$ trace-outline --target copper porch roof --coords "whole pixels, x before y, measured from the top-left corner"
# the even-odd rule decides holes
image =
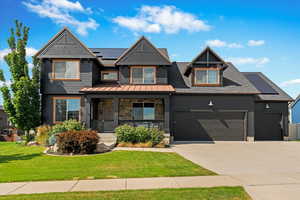
[[[175,92],[175,90],[172,85],[97,85],[99,86],[90,87],[86,87],[81,89],[80,91],[83,92]]]

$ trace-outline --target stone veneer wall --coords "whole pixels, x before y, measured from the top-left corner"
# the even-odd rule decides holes
[[[119,100],[119,120],[133,120],[132,113],[133,107],[132,109],[132,104],[135,103],[154,103],[155,105],[155,120],[164,120],[164,104],[163,99],[150,98],[142,99],[129,99],[131,98],[125,99],[124,98]]]

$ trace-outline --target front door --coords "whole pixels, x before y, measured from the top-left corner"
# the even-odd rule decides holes
[[[99,102],[99,107],[98,105],[99,112],[99,116],[100,130],[102,132],[112,132],[114,129],[114,112],[113,108],[114,106],[113,99],[101,99]]]

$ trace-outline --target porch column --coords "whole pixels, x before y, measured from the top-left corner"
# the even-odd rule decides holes
[[[119,106],[119,98],[115,97],[113,99],[113,104],[114,118],[114,127],[117,127],[118,125],[118,120]]]
[[[164,96],[164,111],[165,109],[164,118],[164,128],[166,133],[170,133],[170,96],[166,96],[165,98]]]
[[[85,96],[84,101],[85,99],[85,120],[86,128],[91,128],[91,98],[89,96]]]

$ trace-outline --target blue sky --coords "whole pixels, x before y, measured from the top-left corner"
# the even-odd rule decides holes
[[[228,0],[211,2],[207,0],[184,1],[180,0],[158,0],[154,1],[138,0],[107,1],[93,0],[1,0],[0,15],[1,26],[0,33],[0,65],[5,71],[8,80],[7,67],[2,58],[7,52],[7,39],[9,35],[9,28],[13,26],[13,20],[18,19],[31,28],[28,47],[28,54],[31,55],[42,46],[64,26],[68,26],[88,47],[129,47],[139,36],[144,35],[150,39],[157,47],[166,47],[173,61],[190,61],[208,44],[223,58],[227,61],[232,61],[240,71],[260,71],[264,73],[273,81],[280,86],[294,98],[300,93],[300,74],[299,70],[300,64],[298,60],[300,56],[300,2],[295,0],[276,2],[269,0],[261,1],[233,1]]]

